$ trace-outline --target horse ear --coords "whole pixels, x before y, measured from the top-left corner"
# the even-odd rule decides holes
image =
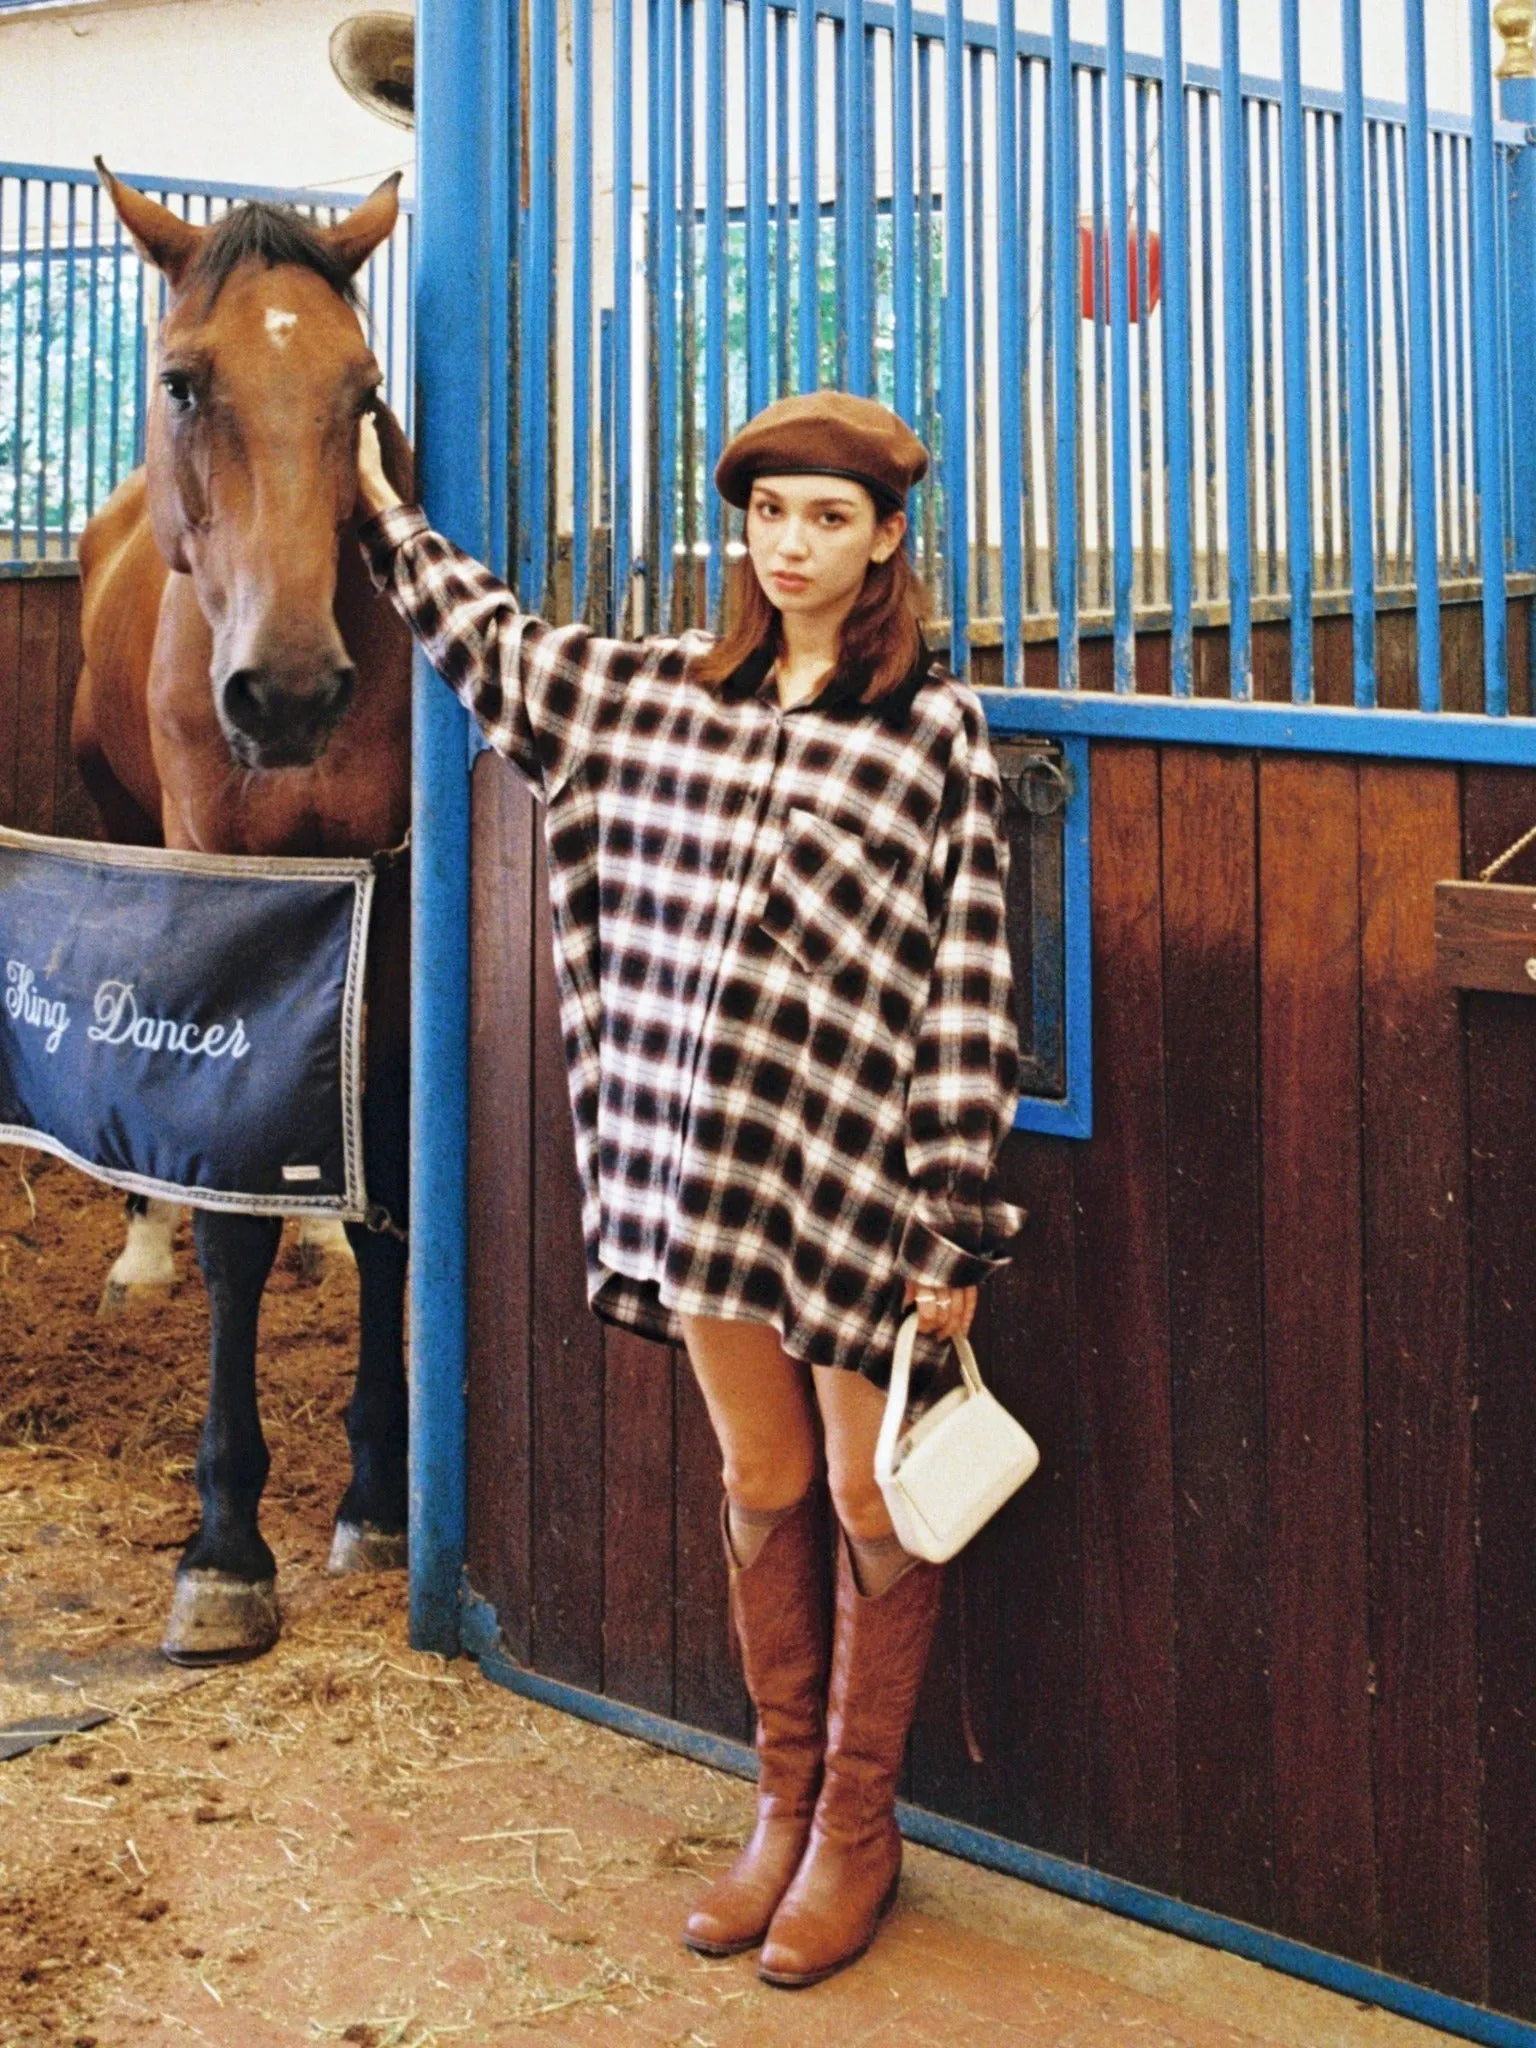
[[[141,256],[161,272],[173,290],[178,287],[197,254],[207,231],[185,221],[134,188],[114,178],[98,155],[94,160],[98,176]]]
[[[349,275],[354,275],[393,230],[399,213],[398,189],[403,173],[395,172],[382,183],[344,219],[320,232],[321,238]]]

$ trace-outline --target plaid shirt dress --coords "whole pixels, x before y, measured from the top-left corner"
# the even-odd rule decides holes
[[[402,506],[362,530],[370,569],[494,747],[517,767],[544,803],[561,1017],[576,1135],[589,1298],[598,1315],[657,1339],[681,1340],[678,1312],[771,1323],[794,1359],[886,1377],[906,1280],[964,1286],[989,1275],[1023,1218],[995,1192],[994,1161],[1016,1106],[1017,1047],[1005,920],[1006,855],[998,774],[976,695],[925,662],[891,698],[865,708],[848,692],[783,710],[764,660],[713,690],[688,679],[705,635],[624,644],[521,614],[505,586]]]

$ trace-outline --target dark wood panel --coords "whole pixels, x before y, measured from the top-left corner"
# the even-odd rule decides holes
[[[674,1351],[675,1425],[675,1643],[674,1712],[685,1721],[739,1739],[750,1732],[750,1711],[731,1645],[727,1613],[727,1574],[720,1529],[722,1492],[720,1455],[703,1400],[681,1345]]]
[[[1473,1350],[1477,1407],[1479,1668],[1482,1705],[1490,2003],[1536,2019],[1536,1691],[1536,1573],[1532,1563],[1531,1504],[1536,1497],[1536,1263],[1530,1255],[1530,1220],[1536,1205],[1536,1001],[1479,992],[1463,998],[1467,1037],[1473,1250]],[[1468,769],[1465,780],[1466,873],[1474,873],[1536,821],[1536,775]],[[1510,880],[1536,882],[1536,863],[1528,853],[1506,873]]]
[[[533,1173],[532,1437],[533,1656],[541,1671],[594,1691],[602,1688],[602,1578],[604,1545],[603,1330],[588,1307],[572,1119],[558,1011],[543,835],[537,839],[534,952]]]
[[[1170,747],[1162,758],[1162,847],[1174,1520],[1176,1579],[1180,1879],[1181,1896],[1243,1919],[1262,1923],[1273,1911],[1273,1793],[1268,1672],[1268,1579],[1258,1118],[1256,771],[1252,757]]]
[[[1263,1108],[1265,1341],[1271,1555],[1277,1916],[1282,1930],[1348,1956],[1373,1958],[1377,1943],[1365,1542],[1365,1436],[1361,1269],[1358,833],[1356,772],[1352,764],[1276,756],[1260,764],[1261,1083]]]
[[[54,732],[54,832],[62,837],[96,837],[96,813],[75,768],[70,742],[71,718],[82,658],[80,639],[80,584],[75,578],[56,584],[59,621],[57,692]]]
[[[1169,1389],[1165,1129],[1160,1077],[1163,1003],[1158,836],[1158,757],[1153,748],[1100,745],[1092,752],[1092,813],[1095,1138],[1076,1163],[1076,1280],[1083,1426],[1082,1511],[1090,1859],[1099,1867],[1166,1891],[1177,1883],[1177,1788],[1175,1739],[1172,1491]]]
[[[469,1158],[468,1323],[471,1366],[468,1384],[469,1569],[474,1586],[495,1605],[509,1649],[521,1661],[531,1656],[532,1573],[530,1336],[533,1289],[531,1189],[533,1170],[533,887],[537,806],[515,772],[496,755],[483,754],[475,765],[472,840],[471,1105]]]
[[[18,768],[17,742],[20,708],[21,626],[21,582],[0,579],[0,824],[17,826],[16,787]]]
[[[673,1362],[668,1348],[611,1327],[604,1332],[605,1367],[604,1554],[604,1687],[614,1696],[663,1714],[672,1713],[674,1642],[674,1490]]]
[[[1458,868],[1461,835],[1459,778],[1455,768],[1363,764],[1359,770],[1364,1114],[1365,1281],[1369,1433],[1371,1645],[1376,1677],[1375,1770],[1383,1961],[1390,1970],[1476,1999],[1485,1979],[1476,1675],[1476,1605],[1468,1277],[1465,1081],[1457,997],[1436,984],[1432,907],[1435,881]]]
[[[18,704],[16,814],[20,829],[46,834],[53,831],[55,775],[55,741],[60,639],[60,601],[52,579],[21,580],[20,651]]]

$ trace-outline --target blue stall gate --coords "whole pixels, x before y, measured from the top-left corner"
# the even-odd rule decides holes
[[[72,562],[84,524],[142,458],[153,332],[166,302],[164,283],[141,262],[92,171],[0,162],[0,573],[21,574],[29,565]],[[394,235],[370,259],[358,280],[364,322],[384,373],[387,398],[410,433],[413,407],[412,209],[407,205]],[[198,225],[218,220],[238,198],[259,198],[291,206],[322,226],[332,224],[358,203],[359,194],[260,188],[120,172],[122,179]]]
[[[1511,373],[1536,322],[1532,6],[1505,0],[1501,69],[1483,0],[1470,0],[1471,115],[1429,109],[1425,0],[1404,0],[1407,104],[1366,98],[1360,0],[1339,0],[1343,93],[1302,85],[1299,0],[1277,0],[1282,77],[1254,78],[1240,66],[1239,0],[1219,0],[1220,68],[1184,64],[1182,0],[1163,0],[1161,54],[1127,51],[1124,0],[1108,0],[1106,45],[1073,42],[1070,0],[1052,0],[1050,35],[1021,32],[1013,0],[928,13],[903,0],[423,0],[418,16],[420,441],[426,501],[437,524],[511,575],[528,607],[628,634],[714,621],[736,532],[709,485],[718,450],[744,419],[779,394],[831,383],[881,396],[913,423],[937,459],[913,506],[914,544],[953,669],[980,684],[995,734],[1062,742],[1070,763],[1105,739],[1461,764],[1536,764],[1525,679],[1511,709],[1510,607],[1536,589],[1536,455],[1515,424]],[[464,716],[423,670],[417,700],[412,1630],[420,1646],[472,1650],[505,1682],[736,1768],[740,1747],[513,1665],[488,1609],[461,1584],[466,1550],[466,1156],[469,1149],[470,785]],[[1486,2042],[1536,2043],[1536,2026],[977,1830],[908,1810],[911,1833]],[[1086,774],[1068,806],[1068,1071],[1089,1060]],[[1347,684],[1319,701],[1316,639],[1331,615],[1350,621]],[[1444,658],[1442,605],[1480,606],[1477,674]],[[1411,656],[1386,687],[1378,650],[1389,613],[1412,614]],[[1256,686],[1256,634],[1289,630],[1282,688]],[[1083,1082],[1074,1120],[1047,1104],[1021,1122],[1082,1137],[1092,1128]],[[1225,636],[1224,671],[1205,665],[1206,628]]]

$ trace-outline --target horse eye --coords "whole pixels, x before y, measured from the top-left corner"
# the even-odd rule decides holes
[[[184,371],[168,371],[162,375],[160,381],[172,408],[178,412],[186,412],[192,408],[194,397],[191,380]]]

